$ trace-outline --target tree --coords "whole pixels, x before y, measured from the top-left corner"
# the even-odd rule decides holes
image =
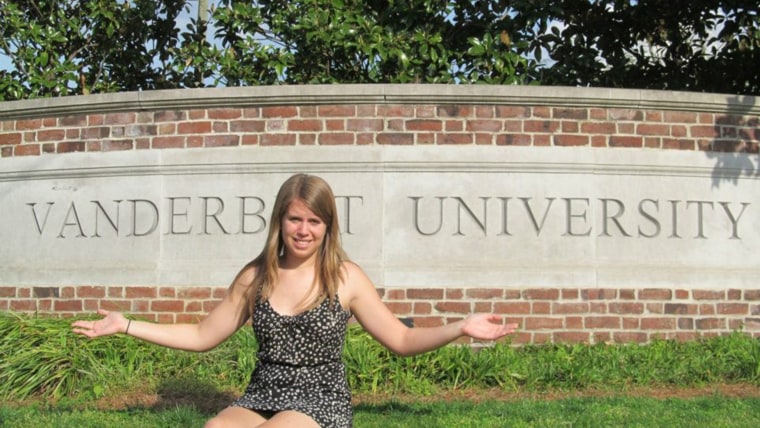
[[[190,10],[186,0],[161,1],[149,0],[0,0],[0,54],[11,59],[13,67],[0,71],[0,100],[89,93],[191,87],[323,83],[455,83],[572,85],[664,89],[760,94],[760,74],[756,73],[760,48],[760,21],[757,0],[625,0],[483,0],[262,0],[258,1],[216,0],[208,22],[191,19],[183,29],[177,28],[177,16]]]

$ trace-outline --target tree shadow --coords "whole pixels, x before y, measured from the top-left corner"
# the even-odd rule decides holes
[[[229,406],[231,402],[239,397],[240,392],[231,390],[222,390],[209,382],[199,380],[189,376],[177,378],[163,381],[157,388],[158,400],[150,407],[155,410],[162,410],[171,409],[184,406],[194,408],[203,413],[211,415],[215,414]]]
[[[751,117],[749,113],[757,103],[757,97],[736,95],[729,98],[729,104],[733,107],[723,116],[717,117],[714,126],[714,138],[706,152],[707,157],[716,160],[712,175],[712,186],[717,189],[723,182],[737,185],[741,176],[754,177],[760,177],[760,120],[756,117]]]
[[[391,415],[395,414],[412,415],[427,415],[432,413],[432,409],[423,407],[410,405],[395,401],[388,401],[390,402],[376,403],[362,403],[354,405],[354,411],[360,411],[364,413],[379,415]]]

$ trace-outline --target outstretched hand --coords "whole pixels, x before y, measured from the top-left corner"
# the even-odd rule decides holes
[[[514,323],[506,324],[501,324],[502,317],[494,314],[475,314],[465,319],[462,328],[462,333],[473,338],[480,340],[496,340],[502,337],[515,332],[519,325]]]
[[[72,329],[74,333],[80,334],[92,338],[120,333],[125,331],[128,321],[120,312],[111,312],[104,310],[98,310],[98,314],[103,316],[104,318],[94,321],[80,320],[72,323]]]

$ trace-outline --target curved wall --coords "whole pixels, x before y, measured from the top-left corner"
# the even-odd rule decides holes
[[[474,311],[494,311],[523,326],[515,342],[574,341],[647,341],[654,337],[687,339],[741,329],[756,336],[760,331],[760,222],[760,162],[758,156],[760,107],[755,98],[713,94],[579,88],[407,85],[334,85],[236,88],[126,93],[0,103],[0,237],[0,310],[51,312],[67,316],[102,308],[123,310],[159,322],[194,321],[215,305],[239,267],[259,252],[273,197],[280,183],[295,171],[323,175],[335,189],[345,245],[351,257],[365,268],[394,312],[423,326],[444,323]]]

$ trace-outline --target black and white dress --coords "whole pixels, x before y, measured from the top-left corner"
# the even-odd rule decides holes
[[[315,308],[294,316],[281,315],[272,308],[268,301],[259,302],[254,306],[253,329],[259,346],[256,366],[243,396],[234,401],[232,405],[246,408],[266,414],[271,414],[286,410],[294,410],[308,415],[323,428],[344,428],[352,426],[352,412],[351,399],[342,358],[347,322],[352,314],[343,309],[337,297],[332,301],[326,299]]]

